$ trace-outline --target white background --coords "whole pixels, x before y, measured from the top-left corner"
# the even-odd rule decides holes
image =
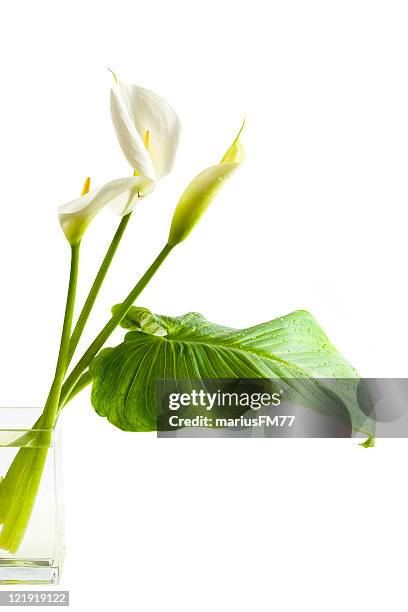
[[[109,308],[127,293],[165,241],[175,202],[191,177],[221,157],[247,113],[247,162],[226,187],[194,233],[169,259],[138,302],[157,312],[175,315],[198,309],[212,321],[244,327],[302,308],[310,310],[342,353],[366,376],[407,376],[406,212],[408,205],[408,12],[406,2],[382,1],[157,1],[64,2],[13,0],[0,8],[1,99],[0,104],[1,233],[0,398],[1,405],[42,405],[54,367],[66,290],[69,250],[56,218],[56,207],[77,196],[88,173],[96,185],[130,173],[113,134],[109,113],[110,66],[124,79],[160,92],[178,112],[185,129],[174,173],[136,210],[93,316],[90,331],[82,347],[108,318]],[[63,414],[67,558],[61,587],[71,590],[72,609],[175,610],[340,610],[381,609],[406,610],[406,441],[379,441],[375,449],[366,451],[350,441],[206,440],[157,440],[154,434],[124,434],[96,416],[85,393]],[[118,220],[105,213],[94,222],[83,243],[79,298],[83,299]]]

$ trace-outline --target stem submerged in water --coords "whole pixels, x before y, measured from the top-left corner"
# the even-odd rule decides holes
[[[51,432],[44,432],[43,445],[38,448],[24,447],[20,449],[11,467],[17,472],[16,476],[10,480],[11,475],[9,471],[2,483],[2,516],[3,526],[0,536],[0,547],[11,552],[17,552],[25,533],[36,498],[51,440]]]

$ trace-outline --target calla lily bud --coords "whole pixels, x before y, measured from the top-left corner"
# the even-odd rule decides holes
[[[158,94],[141,87],[124,83],[115,77],[115,84],[111,90],[111,109],[112,119],[119,143],[125,156],[135,173],[156,182],[170,172],[172,168],[178,145],[181,127],[179,119],[173,108],[162,98]]]
[[[189,185],[181,197],[174,213],[169,235],[168,244],[174,246],[182,241],[187,237],[206,210],[224,183],[235,171],[240,165],[244,159],[244,149],[240,141],[240,137],[244,124],[243,124],[236,138],[223,157],[219,164],[208,168],[199,174]]]
[[[114,180],[88,193],[85,186],[81,197],[60,207],[58,211],[60,224],[68,241],[72,246],[78,243],[81,239],[91,221],[103,208],[108,207],[121,216],[129,214],[139,199],[154,190],[154,183],[142,176],[135,176]]]

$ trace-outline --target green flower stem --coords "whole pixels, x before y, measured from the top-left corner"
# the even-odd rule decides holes
[[[132,213],[130,213],[121,219],[120,223],[101,265],[78,319],[71,337],[67,359],[67,368],[71,361],[83,332],[102,285],[110,266],[118,247],[129,221]]]
[[[67,367],[67,359],[71,334],[71,330],[74,310],[78,271],[80,244],[72,245],[71,254],[71,266],[67,298],[59,352],[54,378],[41,418],[41,428],[38,428],[30,447],[21,447],[1,484],[0,493],[0,519],[3,525],[0,535],[0,548],[16,552],[24,536],[36,498],[49,447],[52,437],[52,432],[59,407],[61,390]]]
[[[126,314],[129,309],[165,260],[173,248],[173,245],[166,244],[158,256],[126,298],[121,305],[95,339],[83,355],[66,380],[62,388],[60,398],[60,406],[59,410],[61,410],[81,376],[115,329]]]
[[[78,381],[73,388],[63,405],[60,405],[59,410],[69,403],[72,399],[92,382],[92,377],[91,372],[87,369],[82,375]]]
[[[55,375],[47,400],[43,413],[41,421],[42,429],[52,429],[54,425],[60,399],[61,390],[67,367],[68,355],[70,344],[71,332],[74,310],[78,274],[80,243],[71,246],[71,266],[67,298],[62,333]]]
[[[68,368],[76,349],[92,310],[102,285],[129,221],[132,213],[122,217],[117,230],[113,238],[94,281],[71,336],[67,358],[66,369]],[[92,381],[89,372],[85,381],[84,379],[80,387],[75,387],[75,392],[70,394],[64,404],[68,403],[71,399]],[[31,439],[31,432],[28,432],[18,440],[18,444],[22,446]],[[34,430],[41,427],[43,415],[42,414],[33,426]]]

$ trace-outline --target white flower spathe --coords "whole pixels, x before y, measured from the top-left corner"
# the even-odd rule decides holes
[[[91,221],[103,208],[108,207],[112,209],[116,214],[123,216],[131,212],[138,199],[150,193],[154,188],[154,183],[142,176],[134,176],[114,180],[58,208],[59,221],[68,241],[73,245],[79,242]]]
[[[174,161],[179,141],[181,127],[179,119],[173,108],[162,98],[158,94],[136,85],[130,85],[118,80],[111,90],[111,110],[112,118],[118,140],[124,154],[131,167],[139,174],[155,182],[161,179],[171,171]]]

